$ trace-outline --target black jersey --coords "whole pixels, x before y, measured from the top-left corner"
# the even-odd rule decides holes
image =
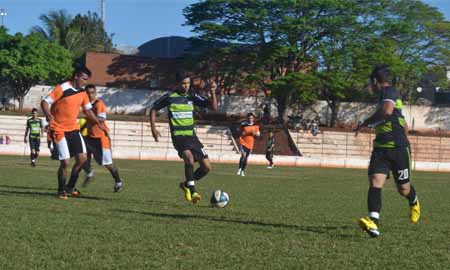
[[[266,152],[272,152],[276,149],[274,149],[275,143],[275,137],[269,137],[266,148]]]
[[[394,110],[392,114],[386,119],[375,127],[376,135],[374,142],[374,148],[386,148],[405,147],[409,146],[409,143],[405,133],[405,126],[406,122],[402,113],[403,104],[399,92],[395,88],[391,87],[387,87],[382,89],[381,90],[378,104],[378,108],[382,108],[385,102],[392,102],[394,105]]]

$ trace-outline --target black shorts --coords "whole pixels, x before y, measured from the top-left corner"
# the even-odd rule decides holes
[[[58,160],[64,160],[69,159],[74,156],[79,154],[86,153],[86,147],[84,141],[81,136],[80,132],[77,130],[72,131],[64,132],[64,136],[58,140],[55,137],[54,140],[56,141],[55,148],[58,153]],[[57,135],[53,135],[54,137]]]
[[[102,139],[100,138],[93,138],[85,136],[83,138],[85,142],[87,150],[88,155],[93,155],[95,160],[96,161],[98,165],[102,166],[106,165],[110,165],[113,163],[112,160],[112,156],[111,149],[109,148],[104,148],[102,145]]]
[[[245,153],[247,157],[251,154],[252,150],[242,145],[240,145],[240,151],[242,154]]]
[[[397,184],[402,184],[406,183],[410,181],[411,167],[411,163],[410,152],[409,147],[402,147],[400,148],[375,148],[372,153],[369,166],[368,172],[369,176],[375,174],[386,174],[389,178],[389,172],[391,171]]]
[[[31,151],[35,150],[33,151],[39,152],[40,150],[40,138],[29,138],[30,150]]]
[[[182,153],[186,150],[190,150],[196,162],[204,159],[208,159],[208,155],[206,153],[203,148],[204,147],[203,145],[196,136],[173,136],[172,140],[174,147],[177,151],[180,158],[182,158]]]

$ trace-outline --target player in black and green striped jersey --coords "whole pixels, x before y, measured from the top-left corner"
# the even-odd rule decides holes
[[[156,112],[166,107],[168,108],[169,123],[171,134],[173,144],[179,155],[184,161],[185,177],[185,181],[180,183],[180,187],[183,191],[187,201],[191,201],[196,205],[201,199],[201,195],[195,190],[195,182],[201,179],[210,171],[211,167],[208,156],[204,151],[201,143],[195,133],[194,106],[203,107],[210,107],[213,111],[217,111],[217,100],[215,92],[217,88],[216,84],[212,82],[209,85],[210,98],[209,99],[190,90],[191,81],[190,76],[179,73],[177,75],[177,81],[180,85],[174,92],[164,95],[154,103],[150,112],[150,119],[152,134],[156,142],[160,136],[155,124],[156,118]],[[199,162],[200,166],[194,173],[194,163]]]
[[[407,199],[410,207],[410,221],[415,224],[420,220],[420,206],[414,186],[410,183],[411,173],[411,162],[410,147],[407,135],[407,126],[402,111],[403,104],[398,90],[391,86],[391,73],[388,67],[382,66],[377,68],[372,72],[371,79],[372,87],[380,92],[378,104],[377,108],[374,114],[359,125],[355,132],[357,132],[364,127],[371,127],[375,128],[376,136],[373,143],[374,147],[370,160],[368,172],[369,177],[368,206],[369,215],[359,220],[359,226],[372,237],[376,237],[380,235],[379,228],[379,222],[381,206],[381,191],[388,176],[391,170],[399,193]]]
[[[42,134],[43,136],[43,124],[41,119],[37,117],[38,110],[34,107],[32,110],[32,117],[28,119],[26,125],[26,129],[24,137],[24,144],[28,143],[27,141],[27,137],[30,145],[30,154],[31,166],[34,167],[36,166],[36,162],[39,155],[40,149],[40,138]]]

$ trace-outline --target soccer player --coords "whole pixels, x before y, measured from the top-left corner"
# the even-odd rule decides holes
[[[391,72],[387,66],[382,66],[374,69],[371,75],[371,79],[372,87],[380,92],[378,105],[373,115],[360,124],[355,130],[357,135],[359,130],[364,127],[371,127],[375,128],[376,136],[373,143],[374,147],[371,157],[368,171],[369,179],[368,202],[368,217],[364,217],[359,220],[359,226],[372,237],[377,237],[380,235],[379,224],[381,205],[381,191],[388,176],[391,170],[399,193],[407,199],[410,207],[410,221],[414,224],[418,222],[420,218],[420,204],[414,186],[410,183],[411,171],[410,163],[411,165],[409,142],[407,136],[407,126],[402,111],[402,104],[401,97],[398,91],[391,86]]]
[[[38,111],[35,107],[32,110],[32,117],[27,120],[25,133],[24,138],[24,143],[27,144],[27,137],[29,137],[30,150],[30,154],[31,166],[34,167],[36,166],[36,162],[39,155],[40,149],[40,139],[42,134],[43,136],[43,126],[42,119],[38,118],[37,115]]]
[[[87,160],[83,166],[83,170],[85,171],[87,176],[82,186],[86,186],[91,182],[94,175],[94,172],[91,167],[92,154],[98,165],[103,166],[110,172],[115,182],[113,192],[120,192],[123,186],[123,183],[119,175],[119,172],[117,168],[113,163],[110,139],[108,134],[103,131],[105,130],[109,133],[109,129],[106,123],[106,117],[107,113],[105,104],[101,99],[97,98],[96,86],[89,84],[85,88],[92,106],[92,112],[96,115],[104,130],[100,129],[97,124],[88,119],[84,123],[80,125],[81,132],[87,147]]]
[[[150,112],[150,119],[152,134],[156,142],[161,135],[156,128],[155,122],[156,118],[156,112],[166,107],[168,108],[169,123],[173,144],[179,155],[184,161],[185,177],[185,181],[180,183],[180,188],[184,191],[185,199],[196,205],[201,199],[201,195],[195,190],[195,182],[203,178],[212,169],[207,155],[203,149],[203,146],[196,135],[194,129],[194,106],[203,107],[210,107],[213,111],[217,111],[216,85],[213,81],[209,85],[210,99],[190,91],[191,79],[187,74],[177,73],[177,81],[180,85],[174,92],[164,95],[154,103]],[[194,162],[199,162],[200,167],[194,171]]]
[[[250,155],[254,145],[254,138],[260,136],[259,126],[255,124],[255,115],[252,113],[248,113],[247,117],[247,121],[242,122],[240,127],[241,135],[239,139],[241,156],[239,163],[239,168],[236,175],[245,176],[245,169],[247,165],[247,161],[249,156]]]
[[[52,138],[58,153],[58,157],[60,164],[58,171],[58,190],[57,197],[61,199],[67,199],[68,193],[75,197],[79,196],[80,192],[75,187],[81,169],[83,164],[86,160],[86,148],[83,140],[80,134],[77,119],[78,114],[81,107],[88,118],[100,126],[98,119],[91,110],[92,106],[86,93],[83,87],[91,75],[91,71],[84,66],[75,70],[70,81],[67,81],[55,87],[41,102],[41,107],[46,117],[50,127]],[[72,157],[75,157],[75,163],[72,168],[70,179],[66,187],[67,169]]]
[[[269,166],[266,168],[271,169],[272,169],[274,165],[273,161],[275,142],[274,132],[271,130],[270,129],[269,135],[268,142],[267,140],[266,154],[266,158],[269,162]]]

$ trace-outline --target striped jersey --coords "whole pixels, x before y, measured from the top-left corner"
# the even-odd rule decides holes
[[[194,127],[195,123],[194,116],[194,106],[205,107],[210,106],[210,102],[207,98],[196,93],[189,92],[184,94],[177,92],[173,92],[163,96],[154,103],[152,108],[157,111],[163,108],[167,107],[168,111],[170,129],[172,137],[177,136],[195,136]]]
[[[409,142],[405,133],[405,126],[406,122],[402,113],[403,104],[398,90],[392,87],[388,87],[381,89],[380,94],[378,105],[378,108],[382,108],[385,102],[391,102],[394,106],[394,110],[392,114],[386,119],[375,127],[376,137],[374,141],[374,148],[386,148],[405,147],[409,146]]]

